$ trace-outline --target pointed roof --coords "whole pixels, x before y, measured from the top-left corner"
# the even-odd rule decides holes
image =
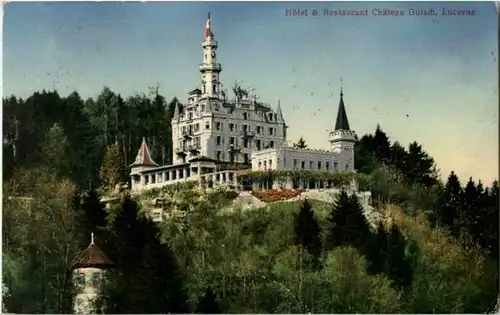
[[[83,251],[77,256],[77,258],[72,265],[70,269],[81,268],[86,268],[93,267],[104,268],[112,266],[113,262],[107,258],[105,254],[101,251],[97,245],[95,245],[93,238],[93,232],[92,235],[92,239],[90,245]]]
[[[343,98],[343,90],[341,89],[339,106],[335,125],[335,130],[350,130],[350,128],[348,120],[344,103]]]
[[[151,157],[149,149],[146,143],[145,137],[143,137],[142,143],[135,160],[133,164],[129,165],[132,167],[133,166],[158,166],[158,164],[153,161]]]
[[[180,117],[180,113],[179,104],[177,101],[174,106],[174,108],[173,119],[178,120]]]
[[[280,104],[280,100],[278,100],[277,113],[277,120],[280,121],[284,121],[284,120]]]

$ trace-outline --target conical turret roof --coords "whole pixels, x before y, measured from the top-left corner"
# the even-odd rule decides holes
[[[89,246],[84,250],[80,253],[72,265],[71,269],[82,268],[89,268],[93,267],[102,268],[106,268],[112,266],[113,262],[107,258],[105,254],[100,249],[96,244],[95,246],[93,239],[93,234],[92,236],[92,240]]]
[[[130,165],[131,167],[136,166],[158,166],[158,164],[153,161],[151,157],[149,149],[146,143],[145,137],[143,137],[142,143],[135,160],[133,164]]]
[[[347,116],[343,98],[343,92],[341,89],[340,98],[340,99],[338,111],[335,126],[335,130],[350,130],[350,128]]]
[[[277,116],[277,121],[282,122],[280,121],[284,121],[284,120],[280,104],[280,102],[278,99],[277,114],[276,112]]]

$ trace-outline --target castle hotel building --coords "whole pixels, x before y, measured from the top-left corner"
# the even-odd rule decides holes
[[[237,87],[235,99],[229,101],[221,86],[220,75],[223,69],[217,58],[218,45],[211,27],[210,14],[207,20],[204,35],[202,61],[199,66],[201,86],[188,93],[187,102],[182,108],[176,105],[171,123],[172,127],[173,165],[160,166],[152,160],[145,138],[143,141],[135,161],[131,166],[132,191],[158,187],[186,180],[202,181],[209,180],[216,184],[235,186],[237,182],[237,168],[246,167],[254,171],[307,169],[312,170],[324,170],[332,172],[354,172],[354,150],[355,132],[350,128],[341,90],[337,117],[334,130],[328,134],[330,150],[319,150],[294,148],[287,145],[287,128],[279,100],[274,109],[268,104],[259,101],[245,90]]]

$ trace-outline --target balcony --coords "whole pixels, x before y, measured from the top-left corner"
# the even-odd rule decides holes
[[[181,147],[179,148],[175,148],[174,152],[178,155],[186,155],[186,149],[185,147]]]
[[[201,150],[201,146],[200,144],[197,144],[193,145],[188,145],[187,148],[190,152],[199,152]]]
[[[182,137],[186,138],[184,139],[188,139],[192,138],[193,134],[194,134],[193,130],[184,130],[182,133]]]
[[[221,71],[222,69],[221,65],[220,63],[212,64],[208,64],[200,63],[200,71],[210,70],[217,71]]]
[[[241,137],[244,138],[251,138],[255,137],[255,132],[253,131],[244,130],[240,132]]]

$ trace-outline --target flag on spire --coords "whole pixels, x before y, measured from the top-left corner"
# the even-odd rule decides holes
[[[210,26],[211,21],[210,17],[210,13],[209,11],[208,16],[205,32],[205,37],[211,36],[212,32],[211,31],[211,24]]]

